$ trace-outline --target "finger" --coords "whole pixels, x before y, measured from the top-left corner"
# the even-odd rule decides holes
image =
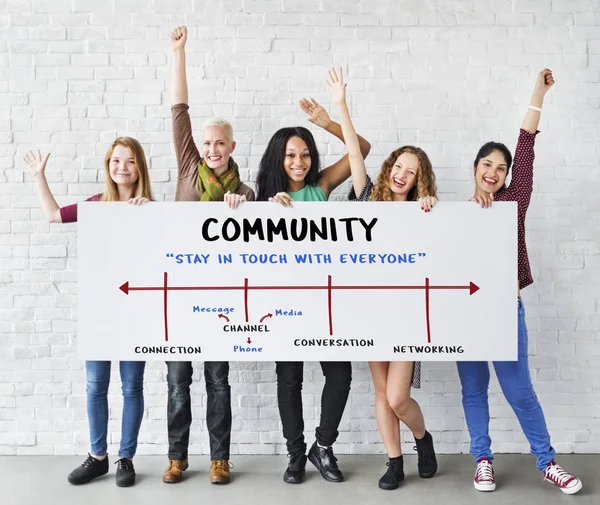
[[[315,108],[319,108],[320,106],[320,104],[313,98],[311,98],[312,107],[313,105]]]
[[[334,75],[333,72],[334,72],[332,68],[331,70],[328,71],[329,77],[330,81],[331,79],[332,84],[336,82],[337,80]]]
[[[47,153],[47,154],[44,158],[43,162],[45,163],[43,164],[46,164],[51,154],[52,153]]]
[[[339,67],[339,79],[342,84],[343,82],[343,76],[342,67]]]
[[[36,161],[41,161],[41,159],[42,159],[40,150],[38,148],[37,152],[37,156]]]
[[[247,199],[245,195],[242,195],[239,200],[239,202],[245,202]]]
[[[333,87],[332,83],[328,82],[330,81],[326,79],[326,85],[329,90],[332,90],[332,85]]]
[[[315,120],[312,118],[308,118],[308,121],[316,125],[317,124]]]
[[[275,203],[276,201],[273,197],[269,197],[268,200],[268,202],[272,202]]]

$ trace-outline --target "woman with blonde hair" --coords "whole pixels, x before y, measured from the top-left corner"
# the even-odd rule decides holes
[[[153,200],[145,154],[142,147],[138,141],[129,137],[119,137],[112,144],[106,154],[104,162],[106,181],[104,192],[90,197],[85,201],[100,201],[127,202],[138,205]],[[109,464],[107,453],[108,409],[108,393],[111,365],[111,361],[86,361],[86,381],[87,407],[91,447],[88,456],[84,462],[69,474],[68,481],[72,484],[84,484],[108,472]],[[138,437],[144,411],[143,382],[145,362],[139,361],[121,361],[119,365],[122,384],[123,406],[121,437],[115,484],[120,487],[127,487],[135,484],[135,472],[132,460],[136,452]],[[50,154],[43,156],[38,149],[36,153],[29,151],[24,158],[30,173],[33,175],[46,219],[52,223],[72,223],[77,221],[77,204],[59,207],[48,185],[45,174],[45,170]]]
[[[339,106],[341,126],[349,158],[352,176],[352,186],[348,199],[360,201],[419,202],[424,212],[429,212],[436,203],[436,184],[431,162],[424,150],[413,146],[403,146],[393,151],[383,163],[375,184],[369,178],[346,101],[346,92],[341,69],[337,72],[332,68],[327,84],[332,94],[333,101]],[[382,440],[389,458],[386,471],[379,481],[379,488],[393,491],[404,478],[404,472],[400,436],[400,422],[405,423],[414,435],[418,457],[418,470],[421,478],[432,478],[437,470],[437,462],[431,435],[425,428],[424,417],[418,404],[411,396],[411,387],[420,388],[420,373],[421,367],[419,362],[369,362],[374,384],[376,417]]]

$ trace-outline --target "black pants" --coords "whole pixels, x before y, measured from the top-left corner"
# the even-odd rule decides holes
[[[304,424],[301,391],[303,380],[303,362],[276,362],[278,405],[283,427],[283,434],[286,439],[288,454],[306,453],[306,445],[304,437]],[[352,371],[350,362],[320,362],[325,379],[321,400],[321,415],[319,425],[316,429],[316,441],[323,446],[331,446],[336,440],[339,433],[338,429],[348,397],[350,389]]]
[[[229,460],[232,417],[230,386],[228,382],[229,362],[204,362],[204,368],[207,396],[206,419],[210,442],[211,459]],[[190,427],[192,420],[190,388],[192,381],[193,368],[191,362],[167,362],[168,371],[167,375],[168,391],[167,421],[168,425],[169,459],[182,460],[187,459],[188,453]]]

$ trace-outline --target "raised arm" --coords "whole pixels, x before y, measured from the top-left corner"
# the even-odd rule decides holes
[[[52,223],[62,223],[60,209],[55,199],[52,194],[45,176],[45,167],[50,156],[50,152],[43,157],[38,149],[37,153],[30,151],[24,155],[24,159],[29,171],[34,177],[36,188],[40,198],[42,209],[47,220]]]
[[[526,212],[533,189],[533,164],[535,156],[534,145],[545,95],[555,82],[552,73],[549,69],[544,69],[538,74],[528,109],[523,122],[515,151],[511,182],[506,191],[506,198],[519,202],[519,212]]]
[[[309,100],[303,98],[300,102],[301,109],[310,116],[309,121],[315,125],[319,126],[346,143],[343,126],[331,120],[324,108],[313,99]],[[334,164],[324,169],[321,173],[319,183],[325,193],[329,195],[332,191],[349,177],[351,173],[349,154],[347,154]],[[369,154],[371,146],[369,142],[357,134],[352,126],[352,131],[361,156],[363,160]],[[335,70],[331,75],[335,75]]]
[[[357,196],[363,191],[367,178],[365,163],[359,139],[351,119],[346,99],[346,85],[343,80],[343,74],[340,67],[339,76],[333,68],[329,73],[330,78],[326,83],[332,95],[332,101],[338,106],[340,114],[341,129],[347,150],[347,156],[350,167],[354,191]]]
[[[172,95],[172,105],[182,104],[188,104],[188,92],[186,70],[185,45],[187,40],[187,26],[179,26],[171,33],[171,46],[173,50],[173,72]]]
[[[530,133],[535,134],[538,128],[544,99],[545,95],[555,82],[551,70],[545,69],[538,74],[530,102],[530,104],[522,125],[522,129]]]

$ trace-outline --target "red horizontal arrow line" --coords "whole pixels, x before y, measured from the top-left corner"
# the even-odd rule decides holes
[[[304,286],[202,286],[184,286],[186,287],[170,286],[165,290],[172,291],[234,290],[334,290],[422,290],[426,289],[433,290],[470,290],[472,295],[480,289],[477,285],[471,282],[469,286],[439,286],[431,285],[427,287],[424,285],[406,285],[374,286],[355,285],[339,286],[334,285],[330,286],[326,285]],[[126,294],[130,291],[163,291],[166,287],[129,287],[127,282],[119,288]]]

